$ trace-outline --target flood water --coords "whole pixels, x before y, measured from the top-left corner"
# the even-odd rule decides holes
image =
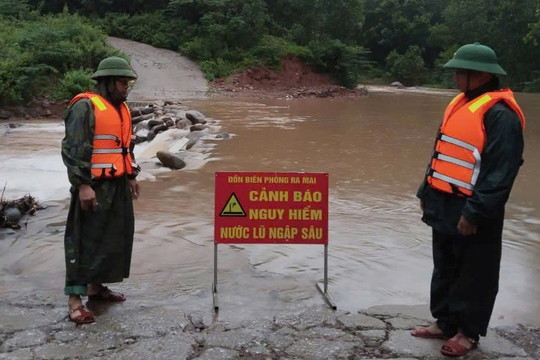
[[[422,179],[444,108],[455,93],[447,91],[439,93],[377,92],[360,99],[264,99],[218,98],[184,101],[186,105],[203,113],[232,138],[225,140],[206,140],[192,150],[193,165],[179,171],[163,171],[142,180],[141,197],[136,202],[136,237],[131,277],[119,288],[139,300],[176,304],[210,313],[212,305],[213,255],[214,175],[216,171],[278,171],[327,172],[329,176],[329,290],[339,309],[354,311],[381,304],[428,304],[432,265],[430,229],[422,223],[416,191]],[[4,198],[13,198],[30,193],[50,206],[30,219],[22,230],[0,230],[0,291],[7,299],[29,293],[53,303],[63,303],[63,230],[68,203],[68,186],[59,151],[63,130],[62,122],[33,122],[16,129],[0,128],[0,185],[7,183]],[[323,247],[319,245],[248,245],[218,245],[218,288],[221,317],[238,319],[321,305],[323,301],[314,284],[323,279]],[[516,94],[527,118],[525,160],[507,206],[500,288],[491,325],[514,325],[518,323],[540,326],[540,203],[537,185],[540,169],[537,158],[540,148],[540,95]],[[36,131],[41,135],[36,147]]]

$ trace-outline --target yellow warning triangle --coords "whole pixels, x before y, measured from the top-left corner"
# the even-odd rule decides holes
[[[232,193],[224,207],[219,215],[222,216],[242,217],[246,216],[245,212],[237,198],[235,194],[233,193]]]

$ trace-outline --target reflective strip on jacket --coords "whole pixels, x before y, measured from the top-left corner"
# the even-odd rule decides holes
[[[130,151],[132,125],[130,112],[126,104],[122,103],[120,107],[120,112],[103,97],[97,94],[89,92],[79,94],[73,98],[69,105],[70,106],[77,101],[83,98],[88,98],[93,104],[95,120],[95,125],[93,143],[93,150],[91,160],[91,171],[92,179],[98,179],[119,177],[125,174],[133,174],[133,169],[137,165],[133,163]]]
[[[525,127],[525,116],[515,100],[512,91],[508,89],[498,90],[499,91],[487,92],[469,102],[462,92],[452,100],[446,109],[442,123],[432,156],[431,164],[428,169],[427,180],[430,186],[437,190],[462,196],[471,196],[481,168],[481,156],[486,139],[483,119],[486,112],[499,101],[503,101],[517,113],[521,121],[523,131]]]

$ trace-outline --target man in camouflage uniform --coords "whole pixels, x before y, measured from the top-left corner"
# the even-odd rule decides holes
[[[91,77],[98,82],[92,91],[77,95],[69,105],[65,117],[65,136],[62,142],[62,156],[71,186],[71,201],[66,225],[65,240],[66,281],[64,291],[69,297],[69,319],[77,324],[95,322],[94,316],[83,306],[81,296],[88,295],[88,299],[115,302],[126,300],[124,295],[110,290],[103,283],[121,282],[129,276],[134,233],[134,213],[132,200],[139,196],[139,186],[136,179],[138,168],[133,162],[133,148],[131,144],[131,118],[125,102],[127,97],[129,85],[137,76],[126,60],[118,57],[110,57],[101,61],[96,72]],[[102,166],[103,159],[114,159],[107,170]],[[118,135],[103,135],[104,130]]]

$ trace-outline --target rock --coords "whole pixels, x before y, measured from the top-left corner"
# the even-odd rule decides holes
[[[205,136],[205,133],[198,131],[200,132],[191,132],[187,135],[187,139],[196,141]]]
[[[149,107],[141,108],[137,107],[130,110],[130,115],[131,113],[132,118],[147,114],[153,113],[154,111],[155,110],[151,107]]]
[[[190,120],[193,124],[204,124],[206,123],[205,116],[201,113],[197,111],[193,110],[190,110],[185,113],[186,118]]]
[[[181,129],[186,129],[191,126],[192,126],[192,122],[187,119],[181,119],[176,122],[176,128]]]
[[[190,129],[191,132],[201,131],[205,129],[206,127],[205,125],[201,124],[196,124],[190,127]]]
[[[366,86],[360,86],[362,87],[358,87],[357,89],[361,95],[367,96],[368,94],[368,90]]]
[[[133,131],[135,133],[137,133],[144,130],[148,131],[150,129],[149,124],[149,120],[144,120],[146,121],[142,121],[135,125]]]
[[[166,124],[162,123],[157,125],[156,125],[152,127],[150,131],[156,134],[163,131],[168,130],[168,128]]]
[[[1,109],[0,110],[0,119],[9,119],[12,115],[13,117],[13,113],[9,111]]]
[[[148,121],[148,124],[149,128],[152,128],[159,125],[163,125],[166,123],[160,119],[152,119]]]
[[[230,138],[230,134],[224,132],[219,134],[218,134],[214,137],[217,139],[228,139]]]
[[[179,157],[169,152],[163,151],[159,151],[155,154],[159,160],[163,165],[172,169],[181,169],[185,167],[186,165],[184,161]]]
[[[185,117],[186,112],[184,111],[177,111],[176,110],[175,115],[178,119],[186,119],[186,115]]]
[[[196,329],[200,330],[204,330],[206,327],[206,325],[204,324],[202,316],[199,314],[188,314],[187,317],[188,319],[194,327]]]
[[[153,104],[155,108],[161,108],[165,105],[165,101],[163,100],[156,100]]]
[[[393,82],[389,85],[395,87],[399,89],[403,89],[406,87],[403,84],[397,81],[395,82]]]
[[[22,215],[18,208],[14,207],[10,207],[6,209],[5,208],[4,214],[5,220],[5,224],[10,226],[17,225],[22,217]]]
[[[137,124],[142,121],[151,119],[155,117],[153,113],[152,113],[150,114],[149,114],[138,116],[134,118],[132,118],[132,124]]]
[[[146,136],[140,136],[136,135],[135,139],[132,140],[133,144],[137,144],[142,143],[148,140]]]
[[[135,137],[142,138],[147,138],[148,135],[150,131],[151,130],[143,128],[141,129],[140,129],[135,132],[134,133]]]
[[[190,150],[197,142],[197,140],[191,139],[190,139],[185,146],[186,151],[187,150]]]
[[[156,135],[157,134],[152,131],[149,131],[147,135],[146,134],[147,141],[150,141],[154,139]]]
[[[175,124],[174,120],[170,117],[165,117],[161,119],[166,125],[167,127],[171,127],[175,126]]]

